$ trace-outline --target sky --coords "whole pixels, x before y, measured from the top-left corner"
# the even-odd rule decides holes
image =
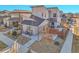
[[[44,6],[48,8],[53,7],[57,7],[65,13],[79,13],[79,5],[46,5]],[[0,9],[1,11],[4,10],[11,10],[9,11],[16,10],[31,10],[31,6],[33,5],[0,5]]]

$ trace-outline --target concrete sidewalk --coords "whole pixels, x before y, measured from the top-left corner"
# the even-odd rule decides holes
[[[70,30],[67,35],[66,39],[60,52],[61,53],[71,53],[72,51],[71,52],[72,48],[73,38],[73,34]]]

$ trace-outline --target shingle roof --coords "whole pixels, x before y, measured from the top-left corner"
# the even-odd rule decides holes
[[[32,25],[36,26],[36,23],[33,21],[29,20],[25,20],[21,22],[23,23],[21,24]]]
[[[58,7],[51,7],[49,8],[46,9],[55,9],[59,10]]]
[[[5,18],[10,16],[0,16],[0,18]]]
[[[14,21],[19,21],[19,18],[14,17],[16,18],[12,18],[9,20]]]
[[[13,10],[15,11],[11,11],[10,14],[13,13],[32,13],[32,11],[26,10]]]
[[[30,7],[33,7],[31,8],[36,7],[44,7],[44,5],[35,5]]]
[[[30,17],[36,21],[29,20],[25,20],[21,23],[24,24],[29,25],[38,26],[45,20],[41,18],[33,15],[31,15],[32,16]]]

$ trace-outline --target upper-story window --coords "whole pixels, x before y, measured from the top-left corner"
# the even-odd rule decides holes
[[[54,12],[53,17],[56,17],[58,15],[55,13]]]
[[[45,16],[46,18],[46,13]]]
[[[49,10],[49,18],[51,18],[51,10]]]
[[[42,16],[43,18],[43,14],[42,12]]]

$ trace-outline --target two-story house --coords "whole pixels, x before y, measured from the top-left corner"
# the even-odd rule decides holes
[[[30,31],[34,34],[37,34],[43,30],[46,25],[47,25],[49,21],[47,20],[48,18],[48,11],[45,7],[41,5],[42,6],[32,6],[32,14],[30,18],[31,19],[25,20],[22,22],[23,28],[23,32]]]
[[[56,27],[60,26],[61,22],[61,17],[62,19],[61,14],[62,14],[60,10],[56,7],[52,7],[54,8],[48,8],[49,17],[48,20],[50,21],[50,25],[55,28],[58,28]]]

